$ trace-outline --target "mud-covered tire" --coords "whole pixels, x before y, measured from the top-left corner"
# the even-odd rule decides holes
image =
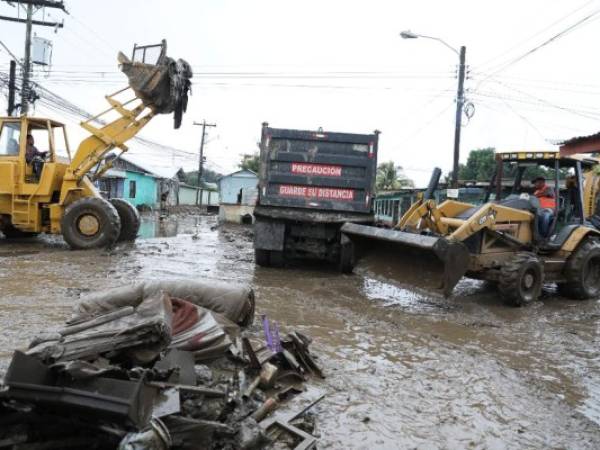
[[[88,197],[76,201],[67,207],[61,222],[61,229],[63,237],[72,249],[86,249],[112,246],[119,238],[121,226],[119,215],[115,207],[108,201],[102,198]]]
[[[3,226],[0,230],[4,235],[6,239],[17,239],[32,238],[38,236],[39,233],[31,232],[25,232],[15,228],[12,224],[8,223]]]
[[[515,306],[522,306],[534,302],[539,296],[542,289],[544,278],[543,265],[534,253],[523,252],[517,254],[511,259],[505,263],[501,269],[500,277],[498,287],[502,295],[506,302]]]
[[[254,250],[255,256],[255,263],[260,266],[263,267],[269,267],[270,265],[270,251],[268,250],[260,249],[256,249]]]
[[[138,210],[129,202],[123,199],[118,198],[110,199],[110,203],[115,207],[119,216],[121,225],[118,241],[135,241],[139,232],[140,224],[140,216]]]
[[[566,283],[558,283],[558,289],[560,294],[566,297],[581,300],[600,297],[600,242],[595,239],[586,239],[568,259],[565,268],[565,273]]]

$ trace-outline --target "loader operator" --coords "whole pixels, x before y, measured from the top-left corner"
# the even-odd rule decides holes
[[[41,152],[35,147],[34,143],[34,139],[31,134],[27,134],[26,139],[26,150],[25,155],[26,163],[31,165],[33,173],[37,180],[39,180],[42,172],[43,167],[47,152]]]
[[[540,208],[538,212],[538,232],[544,237],[548,237],[549,234],[554,212],[556,205],[554,189],[546,185],[545,177],[539,176],[532,181],[535,189],[534,194],[538,199],[540,203]]]

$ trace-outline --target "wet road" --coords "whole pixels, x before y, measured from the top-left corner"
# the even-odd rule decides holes
[[[576,302],[558,298],[550,291],[531,307],[516,309],[502,305],[493,289],[467,279],[460,283],[454,298],[447,300],[380,278],[369,265],[359,267],[356,275],[341,275],[327,268],[263,269],[254,266],[250,230],[239,227],[216,227],[215,217],[201,217],[163,223],[145,221],[142,234],[147,238],[109,250],[69,251],[60,239],[44,237],[16,244],[0,239],[0,368],[5,368],[13,348],[24,346],[36,332],[61,325],[82,292],[148,279],[183,277],[204,280],[221,280],[255,285],[258,312],[267,314],[283,326],[305,332],[315,338],[314,349],[329,377],[315,383],[315,389],[328,393],[318,409],[319,416],[320,448],[383,449],[488,449],[541,448],[600,449],[600,358],[599,345],[600,301]]]

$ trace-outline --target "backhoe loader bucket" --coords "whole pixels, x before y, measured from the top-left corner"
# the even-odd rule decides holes
[[[183,113],[187,110],[188,95],[191,85],[192,71],[190,65],[183,59],[174,60],[166,55],[166,41],[162,40],[161,44],[144,46],[134,46],[132,60],[119,51],[118,58],[121,71],[127,75],[130,87],[146,106],[158,114],[174,113],[174,127],[179,128]]]
[[[391,275],[400,281],[404,280],[411,284],[415,284],[426,289],[441,289],[445,297],[449,296],[458,282],[467,271],[469,259],[469,252],[465,245],[459,242],[454,242],[442,237],[438,237],[350,223],[345,223],[341,229],[342,233],[348,237],[354,245],[356,255],[374,262],[379,266],[383,263],[387,269],[391,268],[395,269]],[[441,278],[441,282],[436,282],[435,278]]]

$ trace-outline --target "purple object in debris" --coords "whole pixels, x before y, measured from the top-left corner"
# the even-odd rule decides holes
[[[280,337],[278,324],[274,322],[274,334],[273,338],[274,342],[274,346],[275,348],[271,350],[277,353],[281,353],[283,349],[281,343]]]
[[[267,345],[267,346],[271,351],[275,351],[273,348],[273,338],[271,334],[269,321],[266,315],[263,314],[262,317],[263,324],[263,328]]]

